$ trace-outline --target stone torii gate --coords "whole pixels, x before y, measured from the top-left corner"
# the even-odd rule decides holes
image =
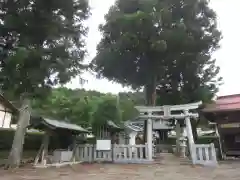
[[[196,159],[195,151],[193,152],[194,141],[192,132],[192,128],[190,120],[192,118],[198,118],[198,113],[192,113],[189,111],[195,110],[203,103],[201,102],[198,102],[194,103],[178,105],[152,106],[136,106],[135,108],[140,112],[140,116],[139,117],[147,119],[147,134],[148,160],[151,161],[153,160],[153,155],[152,130],[152,123],[153,119],[157,119],[168,120],[172,119],[181,120],[185,121],[186,127],[187,135],[189,146],[191,157],[192,160]]]

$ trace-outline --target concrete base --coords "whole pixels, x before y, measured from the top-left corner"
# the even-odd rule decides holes
[[[46,164],[45,165],[39,164],[34,165],[35,168],[41,168],[56,167],[61,167],[69,165],[73,165],[83,163],[82,161],[78,161],[76,162],[64,162],[60,163]]]
[[[133,159],[129,160],[116,160],[112,163],[116,163],[117,165],[117,163],[124,164],[151,164],[155,161],[153,160],[149,160],[145,159],[144,161],[144,159],[140,160],[136,160]]]

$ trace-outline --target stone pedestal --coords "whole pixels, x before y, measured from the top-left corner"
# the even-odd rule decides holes
[[[182,137],[179,139],[180,143],[180,152],[179,153],[180,157],[181,157],[185,158],[186,156],[187,143],[186,145],[187,139],[184,137]]]

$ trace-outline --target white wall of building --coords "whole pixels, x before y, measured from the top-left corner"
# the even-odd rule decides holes
[[[136,145],[136,141],[135,140],[138,133],[139,132],[137,132],[129,129],[125,131],[126,135],[120,133],[119,138],[119,142],[117,143],[122,144],[126,144],[126,143],[130,145]],[[126,137],[127,135],[129,139],[127,143],[126,141]]]
[[[159,120],[152,121],[153,125],[153,129],[171,129],[171,127],[169,127],[168,122],[164,120],[161,119]]]
[[[5,110],[5,109],[4,105],[0,103],[0,128],[10,128],[12,116],[12,114],[8,112],[4,112]],[[9,111],[8,108],[7,111]]]
[[[138,133],[139,132],[133,131],[129,133],[129,144],[131,145],[135,145],[136,143],[136,141],[135,140]]]

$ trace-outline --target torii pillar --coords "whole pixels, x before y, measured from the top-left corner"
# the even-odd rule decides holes
[[[152,161],[153,159],[153,145],[152,140],[153,132],[152,127],[153,129],[152,125],[152,121],[151,114],[153,113],[149,112],[148,113],[148,117],[149,117],[147,121],[147,149],[148,155],[147,157],[149,161]]]
[[[140,115],[140,117],[145,117],[147,122],[147,128],[146,126],[147,133],[146,131],[147,139],[147,147],[146,154],[145,154],[147,159],[150,161],[154,160],[153,159],[153,142],[152,142],[153,140],[152,135],[153,137],[152,116],[152,112],[151,108],[153,107],[141,106],[136,106],[136,109],[141,113],[139,114],[143,114],[145,115]]]

